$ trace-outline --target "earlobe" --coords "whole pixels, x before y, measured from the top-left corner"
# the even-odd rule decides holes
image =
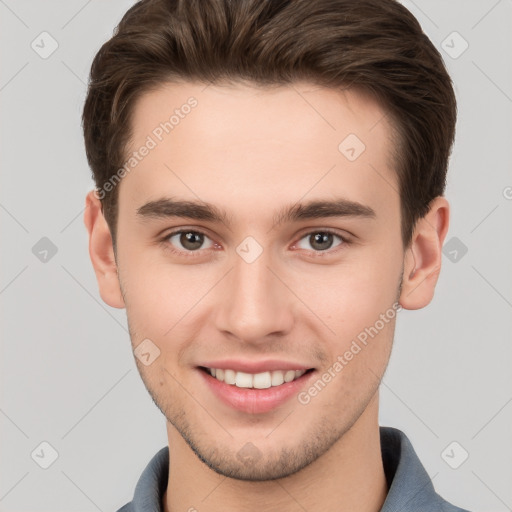
[[[100,295],[104,302],[114,308],[124,308],[125,306],[120,287],[111,234],[107,223],[103,214],[100,200],[96,197],[95,192],[91,190],[86,197],[86,206],[84,216],[84,222],[89,235],[89,253],[96,276],[99,288]]]
[[[403,308],[412,310],[422,308],[428,305],[432,300],[441,268],[443,243],[447,233],[449,224],[449,203],[444,197],[440,196],[432,201],[429,211],[423,218],[419,219],[415,227],[410,246],[407,250],[404,261],[404,269],[402,287],[399,301]]]

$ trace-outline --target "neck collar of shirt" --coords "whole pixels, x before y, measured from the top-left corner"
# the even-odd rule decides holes
[[[448,503],[435,492],[431,479],[425,470],[406,435],[400,430],[390,427],[380,427],[381,450],[384,469],[388,485],[388,494],[380,512],[404,512],[408,510],[420,510],[424,512],[468,512]],[[169,455],[168,447],[164,447],[153,457],[143,472],[137,484],[132,502],[121,508],[118,512],[163,512],[162,502],[168,481]]]

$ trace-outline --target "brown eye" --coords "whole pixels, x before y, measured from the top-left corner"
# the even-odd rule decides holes
[[[202,233],[195,231],[179,231],[172,234],[168,237],[168,241],[177,248],[181,250],[188,251],[194,251],[211,247],[214,243],[207,237]],[[207,242],[207,246],[202,246],[205,244],[205,240]]]
[[[320,251],[325,251],[332,248],[337,246],[344,242],[342,237],[333,233],[326,231],[319,231],[310,233],[301,239],[297,245],[301,249],[311,250],[319,252]],[[334,244],[336,239],[340,240],[335,246]]]

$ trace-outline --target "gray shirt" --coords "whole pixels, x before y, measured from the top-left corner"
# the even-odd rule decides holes
[[[439,496],[435,491],[430,478],[420,461],[406,435],[400,430],[389,427],[380,427],[381,446],[383,465],[388,485],[388,494],[380,512],[469,512],[452,505]],[[117,512],[162,512],[162,500],[168,481],[169,455],[168,447],[164,447],[153,457],[143,472],[135,488],[133,500],[121,508]]]

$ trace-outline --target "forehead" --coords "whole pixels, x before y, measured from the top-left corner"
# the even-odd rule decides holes
[[[396,174],[392,167],[392,130],[382,107],[371,96],[355,91],[339,91],[304,83],[269,88],[243,84],[208,85],[195,83],[164,84],[140,97],[134,107],[131,125],[132,134],[128,157],[145,146],[152,148],[143,157],[132,161],[133,165],[121,184],[121,189],[129,190],[135,207],[150,199],[157,199],[167,193],[217,203],[258,207],[258,200],[271,194],[274,201],[293,202],[306,196],[353,195],[347,198],[369,203],[377,209],[390,203],[398,205]]]
[[[214,144],[224,142],[223,137],[227,130],[233,142],[239,142],[243,139],[255,142],[262,139],[292,137],[296,140],[303,140],[317,144],[317,134],[326,139],[326,143],[337,140],[350,130],[357,132],[370,146],[385,131],[390,130],[383,108],[373,97],[361,91],[349,90],[337,90],[301,82],[282,86],[259,86],[240,83],[217,85],[207,85],[200,83],[169,83],[143,94],[134,105],[131,126],[135,143],[142,137],[155,131],[157,137],[160,127],[168,134],[161,125],[170,122],[170,129],[177,135],[189,135],[187,126],[192,124],[195,138],[199,142]],[[380,124],[380,130],[373,131]],[[188,117],[188,122],[182,122]]]

